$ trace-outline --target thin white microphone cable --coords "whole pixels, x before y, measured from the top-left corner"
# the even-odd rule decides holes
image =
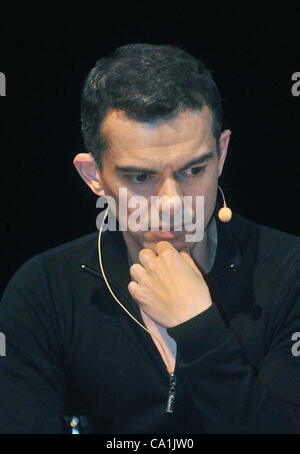
[[[103,267],[101,253],[101,238],[103,226],[105,220],[107,216],[109,207],[108,207],[104,215],[99,232],[98,241],[98,247],[99,263],[103,278],[110,292],[113,297],[126,313],[141,327],[146,331],[154,338],[155,338],[164,353],[166,361],[167,361],[169,368],[168,370],[170,373],[173,372],[168,360],[168,356],[166,354],[165,350],[157,337],[134,317],[126,308],[115,295],[110,286],[110,285],[107,280]]]

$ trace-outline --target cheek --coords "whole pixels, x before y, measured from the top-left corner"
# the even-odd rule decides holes
[[[195,214],[197,210],[196,196],[204,196],[204,217],[207,222],[213,213],[215,206],[217,194],[217,185],[218,183],[217,178],[212,178],[210,175],[209,178],[202,179],[198,184],[196,184],[192,191],[188,194],[193,196],[193,213]]]
[[[102,182],[105,195],[112,197],[115,201],[117,207],[119,203],[120,188],[121,189],[125,188],[125,187],[120,180],[115,174],[109,167],[110,166],[106,166],[105,169],[101,175]]]
[[[206,220],[209,220],[214,210],[216,202],[217,190],[217,186],[213,186],[210,191],[205,198],[204,211]]]
[[[105,173],[102,177],[102,183],[104,188],[105,194],[115,198],[117,201],[119,194],[119,188],[122,187],[122,186],[118,180],[113,174],[109,173]]]
[[[211,215],[213,210],[214,210],[216,200],[217,190],[217,186],[218,182],[217,178],[212,178],[206,183],[205,192],[205,217],[209,216]]]
[[[114,203],[110,205],[112,211],[118,220],[126,229],[130,231],[130,222],[137,223],[138,225],[147,223],[149,208],[150,204],[147,197],[143,197],[140,201],[141,196],[133,192],[122,184],[116,179],[105,185],[105,194],[113,199]],[[138,235],[138,231],[133,233]]]

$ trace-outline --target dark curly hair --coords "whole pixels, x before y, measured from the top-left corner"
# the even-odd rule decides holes
[[[87,76],[85,80],[81,95],[81,128],[85,147],[93,156],[97,165],[101,168],[101,158],[108,145],[107,140],[101,132],[101,126],[109,110],[116,109],[124,111],[127,117],[140,122],[154,123],[174,118],[182,111],[187,109],[201,110],[204,104],[209,108],[212,114],[212,132],[218,142],[222,125],[222,105],[219,90],[212,78],[211,73],[200,60],[192,56],[184,50],[173,45],[130,44],[117,48],[111,55],[99,59]]]

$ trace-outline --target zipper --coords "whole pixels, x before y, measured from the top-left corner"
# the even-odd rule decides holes
[[[176,389],[176,377],[174,373],[174,372],[169,374],[170,380],[169,388],[167,405],[166,409],[166,413],[173,413],[174,411],[174,404]]]
[[[174,403],[176,392],[176,377],[174,372],[170,373],[169,374],[169,384],[168,397],[166,409],[166,413],[173,413],[174,411]],[[83,264],[82,263],[81,267],[83,270],[95,276],[103,277],[102,276],[102,275],[91,268]],[[236,263],[231,263],[231,264],[224,268],[223,271],[224,272],[230,269],[232,270],[236,265]]]
[[[166,409],[166,413],[173,413],[174,411],[174,402],[176,391],[176,377],[174,372],[170,373],[169,374],[169,384],[168,397]],[[95,276],[103,277],[102,276],[102,275],[96,271],[82,263],[81,268],[82,270],[87,272]]]
[[[173,373],[169,373],[169,384],[168,399],[166,409],[166,413],[173,413],[174,411],[174,404],[176,392],[176,376],[174,372]],[[234,269],[236,265],[236,263],[232,263],[228,265],[228,266],[224,268],[223,272]]]

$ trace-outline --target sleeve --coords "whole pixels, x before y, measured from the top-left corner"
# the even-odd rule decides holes
[[[290,268],[288,282],[284,282],[284,291],[276,319],[271,346],[257,368],[248,363],[246,359],[238,339],[230,325],[226,324],[215,304],[200,314],[184,323],[168,329],[168,333],[176,340],[181,359],[181,366],[186,378],[193,401],[199,412],[199,416],[208,433],[261,434],[300,434],[300,356],[295,355],[295,333],[300,332],[300,299],[299,282],[300,270],[299,261]]]
[[[0,357],[0,434],[17,434],[64,433],[64,412],[66,379],[62,365],[62,354],[57,316],[54,309],[50,287],[40,259],[35,256],[23,265],[11,279],[5,290],[0,303],[0,331],[6,347],[2,351],[5,355]]]

